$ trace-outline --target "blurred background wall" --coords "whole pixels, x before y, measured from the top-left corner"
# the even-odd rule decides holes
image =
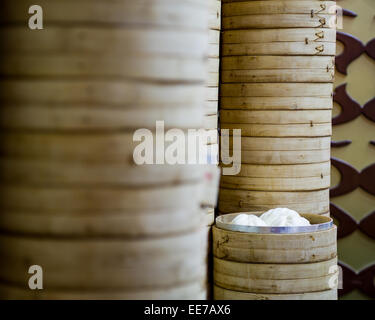
[[[340,290],[342,294],[342,299],[375,299],[375,179],[375,41],[375,0],[340,0],[336,3],[345,9],[343,29],[338,31],[337,57],[336,62],[335,98],[333,128],[332,165],[331,214],[340,222],[338,248],[339,258],[343,264],[344,278],[344,290]]]

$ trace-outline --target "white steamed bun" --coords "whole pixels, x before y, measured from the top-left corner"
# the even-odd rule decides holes
[[[300,216],[296,211],[285,208],[275,208],[277,209],[272,209],[262,214],[260,217],[268,226],[276,227],[287,226],[309,226],[310,222],[306,219]]]
[[[254,215],[245,214],[241,214],[237,216],[231,221],[232,224],[248,226],[267,226],[267,225],[263,220],[258,217]]]

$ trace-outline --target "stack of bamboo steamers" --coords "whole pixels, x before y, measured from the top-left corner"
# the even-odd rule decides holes
[[[210,215],[213,212],[213,208],[216,203],[218,192],[217,186],[219,182],[220,175],[220,171],[216,165],[218,164],[218,153],[219,149],[218,144],[218,110],[219,64],[220,42],[221,10],[221,1],[215,0],[209,0],[209,20],[208,53],[208,78],[206,84],[205,119],[204,127],[208,134],[207,145],[207,161],[210,165],[208,166],[209,170],[207,178],[211,181],[211,188],[207,188],[207,194],[204,199],[203,206],[209,208]]]
[[[332,98],[332,84],[334,76],[335,33],[335,1],[238,1],[224,0],[222,7],[222,17],[221,104],[220,116],[222,129],[242,129],[242,170],[235,176],[222,176],[218,210],[222,213],[252,211],[263,211],[278,207],[286,207],[297,211],[301,214],[308,213],[329,215],[330,155],[331,120]]]
[[[206,297],[206,277],[207,233],[201,210],[205,168],[192,165],[136,165],[133,160],[134,147],[146,139],[133,142],[133,131],[142,128],[149,129],[155,146],[155,121],[164,120],[165,129],[202,128],[204,123],[204,105],[206,94],[208,5],[203,0],[91,0],[38,0],[44,11],[44,30],[27,29],[28,9],[34,2],[26,0],[2,2],[1,20],[5,25],[1,30],[2,53],[0,95],[1,105],[1,141],[0,270],[0,294],[1,298],[74,299],[201,299]],[[28,269],[35,264],[43,269],[43,290],[30,290]],[[154,163],[161,159],[151,151]]]
[[[218,126],[219,70],[220,39],[221,17],[221,0],[209,0],[209,20],[208,53],[208,79],[206,83],[205,120],[204,128],[208,134],[207,139],[207,160],[208,164],[206,174],[206,180],[208,183],[202,205],[203,209],[206,214],[206,223],[208,235],[208,281],[207,285],[208,291],[208,298],[211,298],[212,278],[212,251],[211,230],[215,217],[215,207],[217,203],[219,179],[220,179],[220,170],[218,166],[218,153],[219,149],[218,138]]]
[[[263,212],[272,208],[283,207],[295,210],[302,214],[316,214],[322,217],[312,216],[316,223],[327,218],[322,215],[329,215],[331,113],[332,105],[332,84],[334,75],[335,35],[335,1],[237,1],[223,0],[222,14],[221,107],[220,115],[222,128],[242,130],[241,160],[242,164],[241,171],[236,176],[222,176],[219,203],[220,213],[241,212]],[[337,291],[331,282],[337,280],[336,239],[336,227],[324,231],[290,234],[270,234],[235,232],[214,228],[213,238],[214,250],[214,299],[275,299],[279,300],[320,299],[337,299]]]

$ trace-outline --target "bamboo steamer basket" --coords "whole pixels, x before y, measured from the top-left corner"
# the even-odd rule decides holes
[[[232,16],[252,15],[267,14],[308,14],[312,15],[331,14],[335,14],[336,10],[336,1],[279,1],[245,1],[228,3],[224,3],[222,7],[222,13],[223,17]]]
[[[276,191],[296,191],[315,190],[319,190],[330,187],[330,177],[328,174],[327,176],[319,177],[290,178],[257,178],[249,177],[227,176],[223,176],[221,179],[221,187],[231,189],[251,190]]]
[[[261,165],[241,164],[241,170],[235,177],[261,178],[271,179],[274,178],[302,178],[317,177],[321,178],[330,174],[330,161],[325,162],[313,164],[304,164],[282,165],[271,165],[267,164]]]
[[[325,200],[315,202],[311,201],[310,203],[291,203],[286,200],[281,200],[276,204],[254,204],[253,201],[249,201],[245,199],[235,200],[221,200],[221,193],[224,189],[226,194],[228,190],[233,190],[236,194],[243,192],[249,193],[252,192],[264,193],[277,192],[275,191],[254,191],[244,190],[226,189],[220,188],[220,194],[218,204],[219,211],[223,214],[227,214],[233,212],[247,212],[252,210],[259,211],[264,211],[281,207],[287,207],[293,210],[303,213],[308,212],[312,212],[319,215],[329,216],[329,197]],[[317,192],[313,190],[307,192]],[[295,190],[291,192],[297,193]],[[298,192],[304,192],[303,190]],[[267,200],[263,201],[266,203]],[[322,191],[329,190],[327,189]]]
[[[228,97],[275,97],[321,97],[332,98],[333,87],[331,83],[261,83],[259,84],[247,83],[241,84],[221,84],[221,97]]]
[[[314,122],[302,124],[283,124],[279,125],[275,124],[254,124],[232,123],[225,123],[221,122],[221,129],[242,129],[241,135],[247,137],[319,137],[330,136],[332,133],[332,127],[331,122],[321,123],[314,123]]]
[[[241,156],[242,164],[253,164],[272,165],[271,168],[275,165],[288,165],[309,164],[327,162],[330,160],[330,148],[331,140],[329,136],[325,137],[293,138],[259,137],[241,137]],[[225,139],[222,143],[222,148],[228,148],[231,154],[234,150],[238,152],[238,146],[234,145],[232,139],[229,139],[229,144]],[[300,171],[301,176],[305,175]]]
[[[206,101],[204,105],[204,111],[205,115],[210,115],[219,113],[218,112],[218,101]]]
[[[219,58],[209,58],[208,61],[208,72],[213,73],[218,73],[219,71],[219,60],[220,62]]]
[[[332,97],[222,97],[220,101],[220,105],[221,109],[251,110],[313,110],[317,109],[321,110],[332,109],[333,105],[333,101]]]
[[[164,126],[171,128],[184,128],[188,129],[199,128],[203,126],[205,120],[202,108],[177,108],[173,109],[160,107],[145,111],[145,110],[134,108],[123,109],[115,108],[102,108],[90,106],[70,106],[66,104],[57,106],[31,105],[15,105],[7,104],[0,109],[0,127],[6,129],[46,130],[63,131],[82,131],[86,132],[91,131],[118,131],[131,128],[155,128],[156,121],[164,121]]]
[[[71,187],[130,187],[142,186],[149,187],[158,185],[201,181],[204,176],[205,166],[188,164],[181,165],[168,163],[148,165],[135,162],[142,160],[133,152],[140,142],[133,141],[133,134],[129,133],[102,134],[98,133],[67,134],[61,133],[40,134],[20,133],[4,133],[0,140],[0,175],[3,181],[11,184],[21,180],[27,184],[38,185],[45,184],[50,186]],[[217,142],[217,136],[212,134],[213,143]],[[165,143],[165,149],[169,148],[170,143]],[[153,154],[153,158],[155,161],[157,155]]]
[[[206,184],[203,197],[202,205],[205,206],[212,207],[212,208],[216,207],[218,195],[220,177],[221,171],[219,167],[215,165],[211,164],[213,165],[207,165],[208,169],[206,172],[206,176],[205,178]]]
[[[220,287],[215,285],[214,288],[214,299],[217,300],[337,300],[338,296],[337,289],[333,289],[319,292],[311,292],[299,294],[264,294],[241,292],[224,289]]]
[[[287,294],[311,292],[318,292],[333,289],[333,285],[338,282],[338,270],[336,258],[329,260],[315,263],[299,264],[258,264],[242,263],[214,258],[214,278],[215,284],[225,289],[243,292],[281,294]]]
[[[7,209],[52,212],[59,210],[68,212],[73,211],[77,214],[91,212],[126,212],[140,210],[176,209],[178,208],[195,209],[202,197],[202,190],[201,181],[193,183],[187,183],[179,185],[165,185],[157,188],[149,187],[142,187],[138,188],[130,187],[125,188],[107,187],[77,187],[73,188],[65,187],[56,187],[52,188],[48,186],[31,185],[2,185],[0,188],[2,192],[1,199],[2,200],[1,209]]]
[[[272,138],[250,137],[241,137],[241,149],[244,151],[297,151],[302,150],[306,151],[317,150],[325,150],[330,148],[331,142],[331,137],[301,138]],[[234,147],[232,141],[230,141],[230,148]]]
[[[312,43],[327,44],[329,43],[336,44],[336,30],[332,29],[312,28],[290,28],[284,29],[281,28],[277,29],[257,29],[235,30],[227,30],[222,33],[222,44],[251,44],[255,45],[258,43],[275,43],[275,44],[284,42],[289,43]]]
[[[321,14],[311,16],[311,12],[307,14],[259,14],[235,16],[223,16],[222,23],[222,29],[225,30],[239,29],[254,28],[258,29],[262,28],[335,28],[335,15]]]
[[[206,92],[206,101],[218,101],[218,97],[219,91],[218,87],[207,87],[205,88]]]
[[[209,29],[214,30],[220,30],[221,28],[221,1],[219,0],[210,0],[209,5],[209,12],[208,25]]]
[[[177,57],[194,58],[200,59],[207,53],[208,43],[208,33],[204,31],[178,30],[166,30],[143,28],[115,28],[83,27],[67,28],[56,26],[51,26],[40,32],[31,32],[26,28],[19,26],[17,27],[7,27],[1,30],[1,35],[6,37],[2,37],[1,44],[4,45],[4,54],[38,54],[41,61],[41,55],[63,54],[68,57],[74,54],[78,56],[102,55],[108,59],[114,56],[120,58],[124,56],[153,55],[169,55]],[[108,56],[110,48],[110,56]]]
[[[219,58],[220,48],[219,43],[220,45],[220,31],[218,30],[209,30],[208,41],[208,57],[211,58]]]
[[[105,27],[114,25],[119,26],[132,24],[133,25],[148,27],[166,27],[172,29],[176,28],[206,30],[207,24],[208,6],[204,3],[198,0],[192,0],[176,3],[172,0],[140,0],[136,1],[128,0],[113,0],[104,2],[100,0],[96,0],[88,2],[84,0],[67,0],[63,2],[56,0],[42,0],[37,3],[48,13],[44,19],[46,24],[50,25],[59,24],[66,24],[77,23],[90,25],[101,24]],[[34,2],[27,0],[19,1],[5,1],[1,16],[0,21],[5,22],[25,22],[25,17],[24,13],[26,8],[30,7]]]
[[[319,69],[333,69],[335,65],[335,57],[321,56],[308,57],[302,56],[233,56],[231,57],[223,57],[221,60],[221,68],[223,71],[232,70],[267,70],[271,69],[277,72],[285,69],[289,70],[291,69],[296,70],[303,69],[301,70]]]
[[[137,153],[134,154],[134,148],[139,145],[140,141],[135,141],[133,132],[99,132],[85,133],[85,132],[70,134],[49,132],[45,133],[34,132],[30,133],[20,132],[9,132],[5,133],[0,136],[0,153],[2,156],[17,157],[22,157],[60,161],[66,160],[96,163],[102,163],[113,162],[124,165],[129,164],[133,164],[133,169],[137,170],[134,162],[135,158],[139,161]],[[217,143],[217,130],[211,130],[205,131],[202,129],[196,133],[199,134],[203,131],[207,137],[212,139],[210,143]],[[138,167],[151,172],[154,169],[139,165]],[[157,173],[161,166],[155,165],[154,167]],[[165,148],[169,147],[170,143],[166,142],[164,145]],[[178,169],[185,166],[182,165],[174,165]],[[156,137],[153,137],[153,143],[156,143]],[[171,165],[168,170],[174,170]],[[154,156],[155,164],[156,160]]]
[[[206,76],[205,70],[206,64],[203,59],[170,57],[142,56],[113,57],[73,55],[68,56],[64,54],[47,55],[42,60],[39,55],[31,55],[23,56],[16,54],[5,58],[6,64],[0,64],[0,74],[8,76],[37,76],[86,77],[98,77],[103,80],[109,77],[117,77],[136,80],[140,81],[146,79],[157,80],[201,82]]]
[[[209,44],[208,49],[208,57],[211,58],[219,58],[220,48],[219,44]]]
[[[318,83],[325,82],[334,82],[334,69],[291,69],[287,70],[238,70],[222,71],[222,83],[253,82],[257,83],[272,82],[276,83],[279,82],[295,82],[293,83],[306,82]]]
[[[207,170],[204,165],[171,165],[167,164],[161,165],[136,165],[133,161],[113,162],[97,162],[57,160],[43,159],[39,158],[27,159],[7,157],[0,157],[0,176],[3,182],[11,184],[21,180],[23,184],[40,185],[44,185],[60,187],[129,187],[143,186],[148,187],[171,183],[193,183],[202,180]]]
[[[319,163],[329,161],[330,157],[330,150],[328,147],[327,149],[315,150],[280,151],[241,151],[241,157],[242,163],[247,164],[258,164],[281,165],[306,164]]]
[[[206,80],[206,86],[211,87],[217,87],[219,84],[219,72],[214,72],[212,73],[208,73],[208,76]]]
[[[253,124],[273,124],[277,125],[288,124],[317,124],[331,122],[332,116],[332,110],[221,110],[220,115],[222,123],[230,123]]]
[[[255,191],[220,188],[218,208],[221,213],[242,212],[247,212],[252,211],[263,212],[274,208],[285,207],[296,211],[302,214],[312,213],[315,214],[326,214],[329,210],[329,189],[309,191],[286,191],[282,192],[278,191]]]
[[[222,259],[214,257],[214,269],[218,276],[231,276],[235,278],[244,278],[244,285],[246,281],[245,279],[254,280],[270,280],[281,281],[290,280],[320,278],[329,275],[334,275],[337,271],[337,258],[319,262],[294,264],[277,264],[255,263],[244,263]],[[253,290],[252,288],[246,288],[246,290],[242,290],[238,288],[230,290],[253,292],[255,291],[248,291],[248,289]],[[223,285],[230,283],[217,284],[223,288],[225,288]],[[263,293],[270,288],[261,288],[265,290]],[[306,292],[306,290],[302,290],[302,292]],[[321,290],[313,290],[317,292]]]
[[[240,173],[235,176],[223,176],[221,179],[221,187],[229,189],[256,190],[271,191],[293,191],[316,190],[326,189],[330,187],[330,162],[314,164],[292,165],[254,165],[242,164]]]
[[[73,163],[77,162],[77,167],[82,163],[88,163],[88,166],[97,164],[110,163],[115,166],[126,168],[127,164],[132,171],[127,172],[129,182],[133,181],[137,184],[148,180],[150,184],[165,181],[172,182],[159,174],[163,173],[163,166],[168,169],[171,175],[173,171],[182,178],[186,175],[182,171],[190,168],[194,170],[200,175],[199,170],[199,166],[189,165],[189,166],[173,164],[169,166],[167,161],[162,165],[147,166],[147,164],[135,166],[135,159],[142,162],[142,158],[138,158],[138,153],[134,153],[134,148],[140,143],[133,141],[133,136],[129,133],[77,133],[73,134],[55,133],[13,133],[3,133],[0,138],[0,154],[9,158],[26,157],[32,159],[38,159],[52,161],[68,161]],[[198,137],[204,131],[202,139],[207,137],[207,141],[201,141],[201,143],[218,144],[217,129],[209,130],[200,129],[197,133]],[[148,173],[153,173],[154,178],[150,177],[145,181],[141,171]],[[175,183],[179,176],[174,176],[172,179]],[[170,144],[165,142],[165,147],[168,148]],[[192,177],[198,177],[192,171]],[[135,175],[131,176],[133,170]],[[82,149],[82,145],[87,146]]]
[[[29,276],[25,271],[32,265],[36,264],[42,266],[44,270],[44,284],[46,288],[57,289],[119,289],[133,291],[141,288],[153,290],[159,288],[182,285],[203,279],[206,271],[206,257],[207,243],[205,230],[199,229],[192,232],[168,237],[149,239],[110,239],[96,238],[88,239],[31,237],[4,235],[0,237],[0,254],[4,263],[1,264],[1,280],[20,285],[27,284]]]
[[[203,284],[203,280],[167,288],[157,289],[151,289],[147,290],[143,289],[139,289],[130,291],[126,290],[103,290],[95,291],[64,290],[53,290],[46,288],[42,290],[31,290],[27,288],[0,283],[0,298],[6,300],[176,300],[190,300],[194,299],[201,300],[205,300],[207,294]]]
[[[232,299],[236,297],[242,299],[303,299],[305,293],[314,293],[316,299],[320,299],[320,293],[337,290],[338,276],[337,257],[337,245],[336,241],[337,229],[332,223],[332,219],[320,216],[308,214],[302,215],[311,222],[312,227],[295,227],[283,228],[234,226],[229,223],[236,214],[231,214],[218,219],[217,226],[213,228],[214,272],[215,292],[213,296],[217,299],[222,298]],[[328,294],[331,299],[336,298]]]
[[[205,226],[210,227],[214,224],[215,218],[215,213],[213,208],[207,208],[205,214],[205,218],[204,222]]]
[[[217,114],[215,115],[209,115],[205,116],[204,128],[207,129],[216,129],[218,126],[218,116]]]
[[[201,224],[202,220],[202,216],[198,208],[170,208],[165,209],[140,209],[111,211],[107,212],[93,210],[88,213],[77,213],[67,210],[42,211],[17,209],[18,210],[4,209],[0,209],[1,213],[0,218],[0,229],[3,231],[33,235],[57,237],[58,236],[74,236],[81,237],[110,236],[143,237],[145,238],[159,236],[174,235],[192,230]]]
[[[210,29],[209,32],[208,39],[208,43],[211,44],[220,44],[220,32],[221,31],[217,30]]]
[[[299,56],[301,57],[283,56],[235,56],[231,57],[222,57],[222,82],[311,82],[328,82],[332,81],[334,74],[334,58],[325,56],[309,57]]]
[[[80,104],[104,107],[136,108],[150,108],[171,107],[175,108],[181,106],[194,107],[192,106],[201,107],[205,98],[213,98],[208,100],[217,100],[217,88],[208,89],[203,87],[200,83],[194,84],[179,84],[147,83],[139,81],[129,80],[82,80],[78,79],[64,80],[64,79],[52,81],[38,79],[33,81],[19,80],[4,80],[0,81],[0,101],[3,103],[26,104],[32,104],[36,103],[52,105],[65,104]],[[22,91],[22,95],[18,94]]]
[[[229,44],[224,43],[221,48],[222,48],[222,56],[260,55],[302,55],[313,56],[317,55],[326,56],[334,56],[336,51],[336,44],[329,42],[323,44],[300,42],[271,42],[269,43],[259,43]]]
[[[337,254],[337,229],[334,225],[330,229],[301,233],[274,234],[268,233],[251,233],[225,230],[217,227],[213,227],[213,252],[215,257],[221,259],[245,263],[252,263],[289,264],[307,264],[326,261],[336,258]],[[304,215],[311,223],[322,223],[330,220],[329,218],[313,215]],[[264,292],[267,293],[280,293],[278,292]],[[287,292],[290,293],[301,293],[299,292]],[[321,290],[311,290],[314,291],[323,291]]]

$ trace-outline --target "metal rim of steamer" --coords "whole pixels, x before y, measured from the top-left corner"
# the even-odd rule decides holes
[[[241,214],[250,214],[261,215],[261,213],[241,212],[240,213],[226,214],[220,216],[216,218],[216,227],[226,230],[230,231],[246,233],[273,234],[288,234],[305,233],[321,231],[331,229],[333,226],[333,219],[328,217],[311,214],[302,214],[300,215],[310,221],[314,219],[321,218],[322,223],[315,223],[309,226],[283,227],[275,227],[253,226],[247,226],[231,224],[230,222],[237,216]]]

